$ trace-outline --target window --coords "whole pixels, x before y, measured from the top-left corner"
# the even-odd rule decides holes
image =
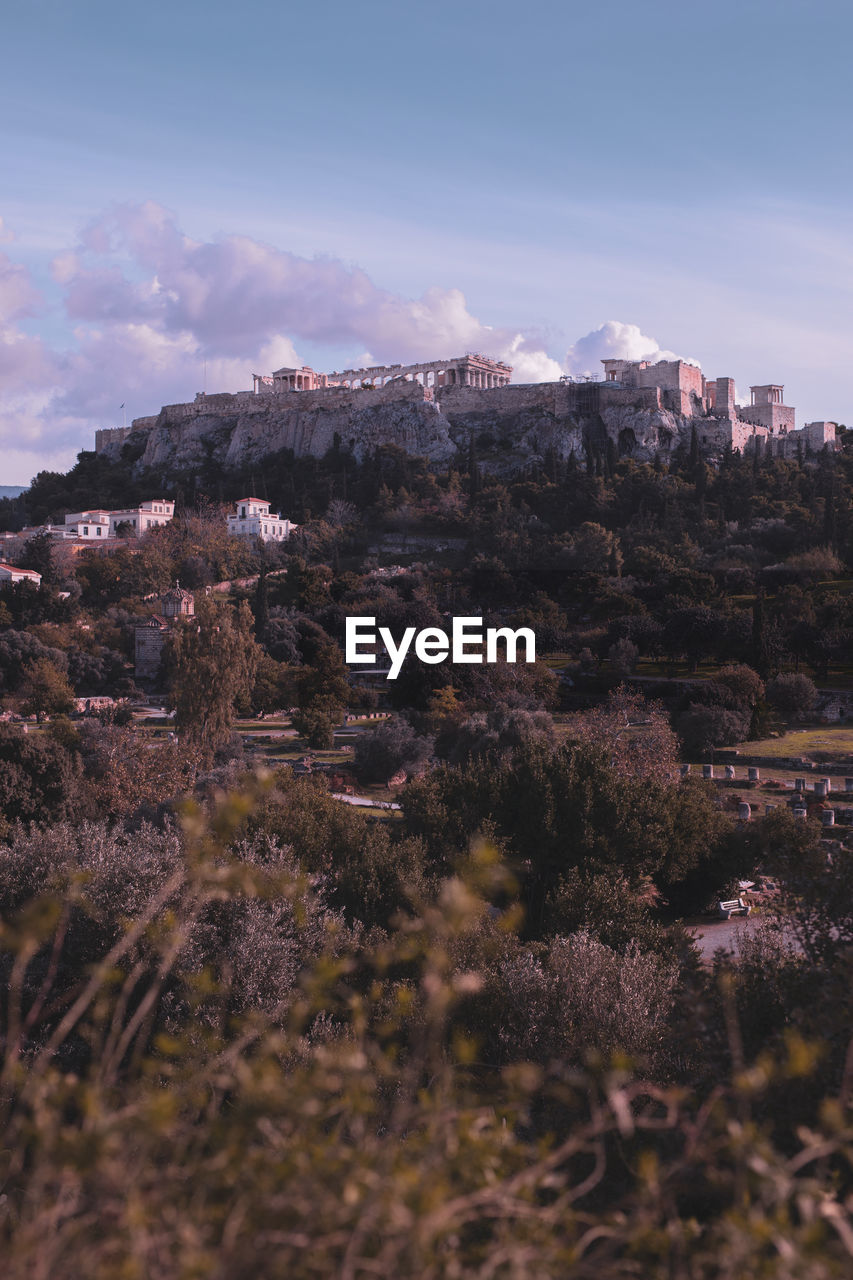
[[[102,532],[102,530],[100,526],[96,527],[96,532],[97,536],[101,536]]]
[[[82,531],[82,536],[85,536],[84,537],[88,536],[88,526],[83,526]]]

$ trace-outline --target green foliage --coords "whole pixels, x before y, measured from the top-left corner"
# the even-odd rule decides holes
[[[10,629],[0,633],[0,680],[4,691],[17,691],[26,677],[26,671],[36,663],[48,662],[55,668],[60,670],[67,665],[67,658],[60,650],[47,646],[32,632]]]
[[[297,686],[297,677],[294,669],[262,652],[259,656],[248,700],[244,697],[239,704],[241,712],[245,708],[253,714],[260,716],[289,707],[294,700]]]
[[[175,722],[183,742],[198,753],[203,763],[210,763],[216,748],[229,739],[235,712],[235,700],[248,695],[251,690],[260,654],[254,639],[251,613],[244,601],[236,611],[205,597],[199,601],[195,616],[184,619],[170,632],[167,659],[170,675],[170,702],[176,712]]]
[[[344,663],[339,650],[335,644],[320,640],[311,657],[311,665],[301,668],[298,674],[298,708],[292,717],[293,725],[312,747],[325,750],[333,746],[333,730],[342,720],[350,695]]]
[[[64,673],[48,658],[36,658],[23,669],[20,691],[22,699],[22,710],[29,715],[35,714],[40,724],[45,715],[66,715],[75,709],[74,691]]]
[[[0,837],[9,822],[40,823],[70,816],[79,810],[81,802],[79,789],[81,768],[79,760],[59,742],[47,736],[27,733],[20,727],[0,723]]]
[[[581,874],[621,874],[636,893],[651,879],[665,897],[689,898],[693,910],[705,906],[705,882],[727,883],[732,863],[748,865],[737,845],[732,853],[732,821],[720,811],[710,790],[690,780],[677,785],[669,779],[623,776],[600,749],[585,745],[568,745],[553,752],[536,747],[503,761],[473,761],[463,768],[440,767],[408,786],[400,799],[411,831],[423,838],[437,866],[446,865],[447,854],[462,853],[471,838],[488,823],[522,877],[527,929],[536,937],[545,926],[547,901],[564,876],[576,868]]]
[[[259,833],[293,849],[304,872],[323,878],[331,903],[343,910],[349,920],[386,928],[414,894],[420,896],[428,892],[424,851],[421,841],[333,798],[320,778],[294,778],[289,769],[277,772],[274,787],[265,795],[248,819],[247,832],[252,839]]]
[[[398,772],[414,775],[423,773],[432,752],[433,744],[431,739],[417,734],[408,722],[400,718],[393,718],[372,731],[360,734],[355,744],[354,761],[359,779],[367,783],[376,782],[386,783]]]
[[[705,1092],[667,1086],[653,1075],[664,1056],[678,972],[670,960],[629,949],[621,955],[584,934],[557,939],[536,954],[513,941],[511,917],[486,908],[505,877],[486,846],[391,932],[367,940],[347,931],[283,850],[263,841],[239,842],[253,798],[233,794],[208,819],[189,809],[182,838],[145,829],[128,839],[90,828],[73,847],[60,831],[40,846],[31,840],[0,859],[0,890],[6,907],[0,955],[5,975],[0,1102],[4,1157],[0,1244],[9,1280],[136,1275],[290,1278],[520,1276],[672,1277],[765,1276],[778,1280],[841,1280],[853,1259],[853,1141],[847,1089],[819,1095],[805,1125],[784,1117],[813,1086],[823,1047],[792,1031],[780,1039],[780,1052],[745,1056],[731,998],[731,1064]],[[770,1098],[780,1119],[773,1130],[761,1118]]]
[[[818,694],[814,682],[804,674],[786,673],[777,676],[767,684],[767,700],[786,722],[798,722],[807,721],[814,712]]]

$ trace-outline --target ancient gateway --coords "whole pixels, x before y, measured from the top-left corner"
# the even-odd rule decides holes
[[[425,387],[440,388],[454,386],[467,386],[482,389],[498,388],[510,383],[512,366],[477,353],[467,353],[464,357],[403,365],[399,364],[374,366],[331,373],[318,373],[309,367],[279,369],[270,375],[253,374],[254,393],[316,390],[340,387],[349,388],[380,388],[395,382],[418,382]]]

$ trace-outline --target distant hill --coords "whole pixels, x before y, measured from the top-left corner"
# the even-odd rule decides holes
[[[25,485],[20,485],[4,486],[0,485],[0,498],[13,498],[17,497],[26,491],[30,487]]]

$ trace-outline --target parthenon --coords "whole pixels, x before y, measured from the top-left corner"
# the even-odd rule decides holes
[[[488,389],[506,386],[511,381],[512,366],[477,353],[468,353],[453,359],[405,364],[380,365],[329,373],[319,373],[308,366],[297,368],[282,368],[269,375],[252,374],[255,394],[334,388],[383,387],[397,381],[419,382],[425,387],[465,386]]]

